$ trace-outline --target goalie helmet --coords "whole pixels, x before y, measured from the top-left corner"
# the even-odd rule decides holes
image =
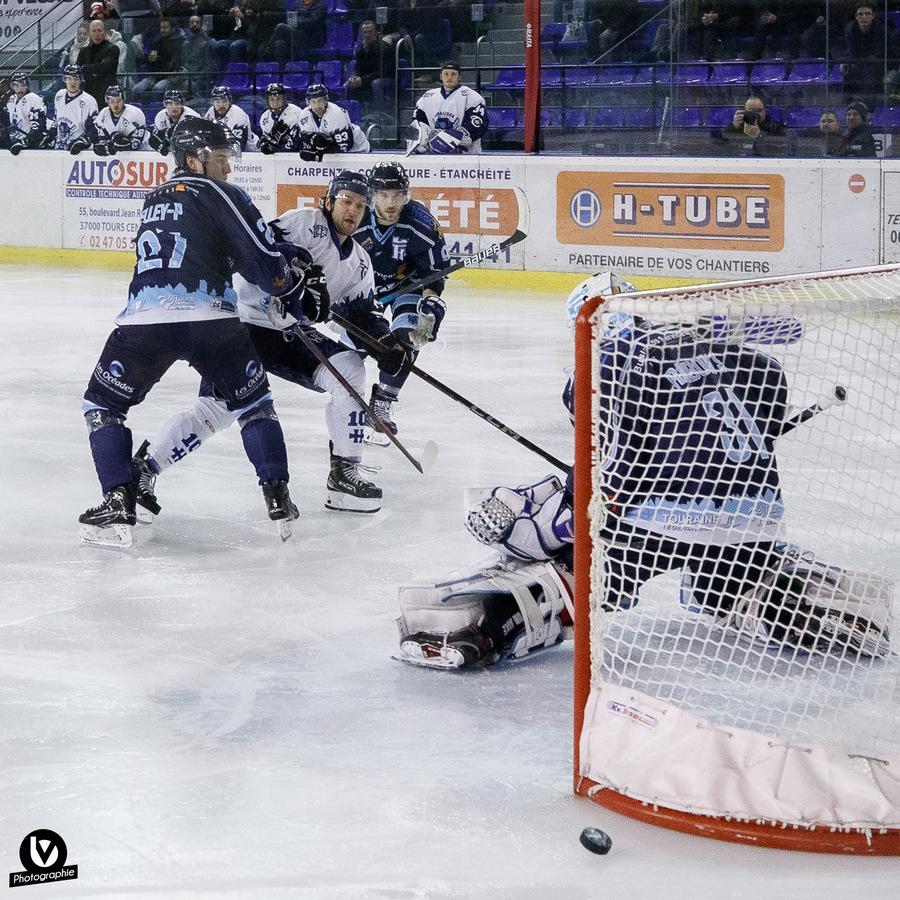
[[[570,294],[567,300],[567,314],[571,328],[574,329],[577,316],[583,305],[589,300],[599,296],[608,297],[624,293],[635,293],[638,289],[632,283],[610,271],[604,271],[595,274],[578,285]]]
[[[175,126],[171,140],[171,151],[179,168],[185,168],[188,154],[195,156],[205,164],[213,150],[226,149],[233,152],[235,145],[233,136],[227,128],[220,123],[197,117],[185,117]]]
[[[355,172],[348,170],[343,170],[332,178],[328,186],[326,197],[332,199],[336,198],[341,191],[347,191],[362,196],[365,200],[367,207],[371,208],[373,201],[373,192],[368,179],[363,173]]]
[[[408,191],[410,184],[409,178],[403,166],[396,162],[380,162],[375,165],[371,171],[369,179],[373,191],[392,190]]]

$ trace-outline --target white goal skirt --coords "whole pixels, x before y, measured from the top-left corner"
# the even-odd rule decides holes
[[[578,318],[576,380],[576,567],[575,790],[618,811],[665,826],[727,840],[824,852],[900,853],[900,655],[895,627],[889,652],[870,656],[808,638],[778,640],[726,616],[699,611],[685,592],[680,561],[656,558],[660,573],[646,581],[631,608],[619,608],[608,590],[609,553],[641,539],[610,535],[610,517],[638,500],[628,497],[628,479],[610,484],[609,418],[622,415],[622,382],[612,391],[600,388],[602,328],[610,312],[716,330],[732,348],[771,357],[783,373],[790,413],[806,409],[844,387],[847,400],[819,413],[773,441],[784,510],[778,537],[799,554],[845,571],[854,592],[883,597],[885,631],[897,610],[896,584],[900,581],[900,266],[616,296],[588,304]],[[691,444],[690,425],[682,427],[686,445]]]

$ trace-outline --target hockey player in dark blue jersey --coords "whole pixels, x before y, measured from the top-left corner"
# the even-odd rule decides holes
[[[598,454],[604,489],[603,543],[605,568],[605,610],[626,609],[638,603],[640,587],[656,576],[675,569],[682,572],[681,602],[690,609],[713,616],[723,626],[795,651],[880,656],[888,652],[891,592],[881,580],[826,564],[782,541],[784,510],[774,447],[788,417],[788,385],[781,365],[758,345],[790,344],[801,337],[795,320],[746,319],[736,328],[712,318],[689,324],[653,324],[620,312],[606,316],[606,339],[599,344]],[[540,650],[561,639],[567,599],[552,576],[566,569],[573,539],[572,486],[552,476],[519,488],[496,487],[467,517],[466,526],[477,539],[503,554],[497,566],[450,582],[401,588],[401,650],[405,661],[436,668],[482,665]]]
[[[371,404],[384,423],[396,434],[397,428],[391,417],[391,406],[395,402],[421,347],[435,340],[446,309],[441,296],[446,279],[436,280],[417,293],[405,293],[402,286],[406,281],[420,279],[449,266],[449,256],[440,227],[424,205],[410,198],[409,179],[404,167],[395,161],[375,164],[370,174],[370,182],[374,192],[374,204],[355,235],[355,239],[371,256],[374,269],[377,301],[391,312],[391,333],[397,344],[407,352],[407,362],[396,375],[380,370],[378,383],[372,389]],[[369,429],[368,442],[387,445],[389,440]]]
[[[137,258],[126,304],[92,374],[83,403],[93,459],[104,496],[101,503],[80,516],[82,540],[115,548],[131,546],[140,469],[132,459],[132,437],[125,423],[130,408],[139,403],[176,360],[183,359],[217,387],[240,422],[245,450],[257,473],[269,514],[285,540],[298,513],[289,496],[287,458],[282,431],[273,405],[265,368],[237,314],[237,296],[231,282],[235,271],[271,295],[288,295],[300,282],[258,210],[243,190],[227,184],[234,139],[222,125],[193,116],[178,123],[171,138],[177,168],[172,178],[146,197],[135,242]]]

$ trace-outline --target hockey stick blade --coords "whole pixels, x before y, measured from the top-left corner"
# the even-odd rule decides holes
[[[517,227],[510,237],[495,243],[473,255],[461,258],[447,267],[432,273],[416,281],[412,281],[406,284],[401,282],[390,290],[390,295],[396,296],[400,293],[416,293],[425,287],[461,269],[473,266],[489,258],[498,257],[506,248],[521,242],[527,237],[530,224],[530,210],[526,196],[520,188],[516,187],[514,191],[518,206],[518,216]]]
[[[841,385],[836,385],[830,393],[817,402],[786,420],[779,431],[777,436],[782,436],[789,433],[804,423],[833,406],[841,405],[847,400],[847,389]]]

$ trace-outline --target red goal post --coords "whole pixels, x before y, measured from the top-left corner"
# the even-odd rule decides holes
[[[860,397],[868,411],[887,408],[878,392],[878,377],[900,372],[897,324],[900,320],[900,266],[890,266],[641,293],[632,297],[594,298],[582,307],[576,322],[574,510],[575,524],[574,791],[609,809],[658,826],[702,836],[751,845],[814,852],[885,855],[900,855],[900,746],[895,745],[892,759],[847,753],[854,766],[859,761],[884,788],[887,828],[876,822],[795,820],[772,815],[766,802],[762,812],[711,807],[707,802],[693,806],[654,795],[651,782],[649,791],[594,771],[584,754],[598,725],[585,715],[596,716],[605,683],[592,684],[592,614],[598,603],[592,601],[592,566],[597,565],[590,512],[595,480],[595,387],[593,382],[597,353],[597,324],[602,311],[636,302],[644,311],[660,303],[670,311],[681,303],[694,314],[705,304],[730,314],[744,302],[756,311],[769,302],[787,315],[804,315],[807,308],[817,324],[803,335],[819,334],[823,360],[848,354],[859,371],[847,374],[861,385],[873,384],[872,396]],[[808,749],[805,741],[772,742],[772,731],[728,726],[732,732],[746,734],[751,750],[762,736],[788,758],[804,754],[819,759],[819,748]],[[817,423],[812,448],[795,453],[787,468],[800,468],[804,455],[818,460],[833,450],[832,440],[843,440],[844,432],[829,434],[834,426]],[[886,422],[884,435],[874,429],[869,437],[893,459],[900,459],[900,418]],[[900,512],[893,488],[877,484],[877,473],[866,486],[875,498],[889,494],[891,514]],[[869,316],[888,323],[890,333],[881,341],[853,329],[872,330]],[[696,779],[729,777],[729,767],[708,776],[701,753],[697,761]],[[626,687],[637,697],[635,710],[628,710],[640,727],[640,704],[648,698],[631,683]],[[719,725],[702,723],[689,712],[687,720],[708,733],[724,730]],[[829,325],[835,315],[841,316],[846,302],[850,325]],[[878,356],[879,372],[867,371],[865,354]],[[814,355],[805,367],[818,377],[823,366]],[[885,677],[896,687],[896,672],[889,660]],[[667,715],[673,705],[650,698]],[[661,766],[658,746],[647,759]],[[884,696],[881,681],[872,692],[877,701]],[[673,758],[684,752],[680,744],[673,746]],[[799,376],[804,366],[789,359]],[[852,670],[850,680],[868,674]],[[900,532],[900,518],[890,523]],[[808,490],[815,500],[816,483]],[[786,368],[789,382],[795,370]],[[804,475],[793,478],[800,485]],[[891,393],[890,381],[883,386]]]

